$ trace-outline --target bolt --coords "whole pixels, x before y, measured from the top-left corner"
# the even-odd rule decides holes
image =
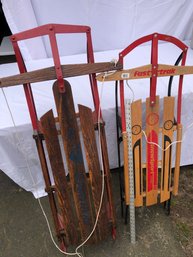
[[[157,34],[154,34],[154,37],[157,37]]]

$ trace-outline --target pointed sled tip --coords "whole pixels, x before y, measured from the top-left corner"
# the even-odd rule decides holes
[[[54,115],[53,116],[53,111],[51,108],[50,110],[46,112],[43,116],[40,117],[40,121],[41,123],[45,121],[45,119],[46,121],[48,117],[53,117]]]
[[[57,80],[53,83],[53,87],[52,88],[54,93],[59,93],[59,85]],[[66,90],[66,86],[67,88],[71,87],[70,83],[66,80],[64,80],[64,86]]]

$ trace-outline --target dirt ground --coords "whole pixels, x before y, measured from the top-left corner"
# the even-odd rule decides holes
[[[113,181],[113,188],[117,218],[117,237],[115,241],[110,237],[106,241],[94,246],[86,246],[80,250],[83,252],[84,257],[114,257],[116,256],[125,257],[129,256],[136,257],[193,257],[193,167],[189,166],[181,169],[180,185],[179,196],[172,199],[171,210],[171,215],[167,216],[162,205],[158,205],[147,208],[145,207],[136,209],[136,226],[137,242],[133,246],[130,241],[129,225],[125,225],[121,215],[120,207],[118,173],[114,171],[112,175]],[[13,182],[2,172],[0,172],[0,257],[59,257],[64,255],[58,252],[51,240],[45,221],[38,204],[31,193],[25,191],[19,187]],[[47,197],[44,197],[41,201],[51,222],[51,217]]]
[[[188,257],[192,257],[193,255],[193,166],[186,166],[188,167],[183,167],[181,170],[180,180],[179,195],[176,197],[172,199],[171,206],[171,218],[173,225],[177,232],[176,237],[177,241],[180,243],[182,248]]]

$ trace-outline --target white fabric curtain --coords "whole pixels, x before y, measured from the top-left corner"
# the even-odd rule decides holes
[[[57,23],[87,25],[91,26],[94,49],[96,51],[101,51],[113,49],[123,49],[136,39],[144,35],[157,32],[175,36],[183,40],[190,39],[192,30],[193,10],[193,1],[191,0],[111,0],[70,0],[17,0],[2,0],[3,8],[9,25],[13,33],[16,33],[30,28],[49,23]],[[85,52],[85,46],[84,35],[78,35],[58,36],[60,55],[70,55]],[[25,59],[33,59],[42,58],[51,56],[50,46],[47,37],[30,42],[26,42],[22,47],[23,54]]]
[[[2,0],[2,5],[5,16],[9,26],[13,34],[33,28],[38,26],[38,25],[34,11],[30,0]],[[20,46],[22,53],[23,56],[25,60],[40,59],[45,58],[48,56],[47,55],[44,44],[41,38],[37,38],[33,39],[27,40],[20,42]]]

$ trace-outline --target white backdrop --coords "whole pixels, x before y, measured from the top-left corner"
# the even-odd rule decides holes
[[[91,26],[93,42],[95,52],[99,51],[115,49],[123,49],[133,41],[141,36],[157,32],[175,36],[183,40],[190,39],[192,30],[193,10],[193,0],[110,0],[30,0],[2,0],[3,8],[8,23],[13,33],[15,33],[44,24],[51,23],[77,24]],[[50,47],[45,37],[43,40],[39,39],[23,43],[23,53],[26,60],[46,58],[46,56],[50,57]],[[85,49],[81,43],[83,39],[80,35],[70,35],[70,43],[65,41],[65,36],[59,37],[60,47],[60,56],[83,53]]]
[[[2,0],[4,11],[11,30],[15,33],[47,23],[57,23],[91,25],[96,62],[109,61],[114,58],[118,58],[118,53],[135,39],[155,31],[176,36],[184,40],[189,40],[192,32],[193,0],[110,0],[81,0],[77,1],[57,0]],[[18,133],[22,142],[22,146],[18,145],[16,133],[2,92],[0,90],[0,168],[11,178],[22,187],[33,193],[37,197],[44,194],[44,183],[34,141],[33,142],[29,115],[22,87],[18,86],[13,88],[6,88],[4,91],[6,95],[16,123]],[[117,163],[115,119],[114,106],[114,83],[107,83],[104,87],[102,104],[103,114],[106,124],[107,141],[111,168],[116,167]],[[41,38],[37,40],[27,41],[21,45],[28,71],[50,66],[54,63],[50,58],[49,47],[45,38]],[[61,58],[63,64],[85,62],[84,45],[81,40],[70,37],[67,42],[66,38],[59,38],[61,55],[66,55]],[[39,117],[53,107],[53,97],[51,87],[53,82],[34,83],[32,87]],[[87,76],[68,79],[71,83],[75,102],[93,107],[91,94]],[[184,87],[182,118],[185,129],[192,122],[193,104],[193,95],[192,76],[186,76]],[[125,67],[129,68],[147,64],[150,60],[150,46],[146,45],[139,48],[128,56]],[[180,53],[177,48],[168,43],[160,45],[159,63],[173,64]],[[193,143],[192,131],[188,129],[182,150],[182,158],[181,165],[193,164],[193,155],[191,150]],[[135,93],[135,99],[141,98],[144,100],[149,94],[149,80],[137,80],[129,82]],[[18,73],[17,64],[0,65],[0,78]],[[157,93],[162,97],[167,94],[167,79],[160,78]],[[25,154],[31,169],[36,186],[35,188],[26,167]],[[193,65],[193,50],[189,50],[187,64]],[[176,80],[174,80],[173,96],[177,94]],[[131,96],[131,92],[127,89],[126,96]],[[101,89],[101,83],[98,88]]]

